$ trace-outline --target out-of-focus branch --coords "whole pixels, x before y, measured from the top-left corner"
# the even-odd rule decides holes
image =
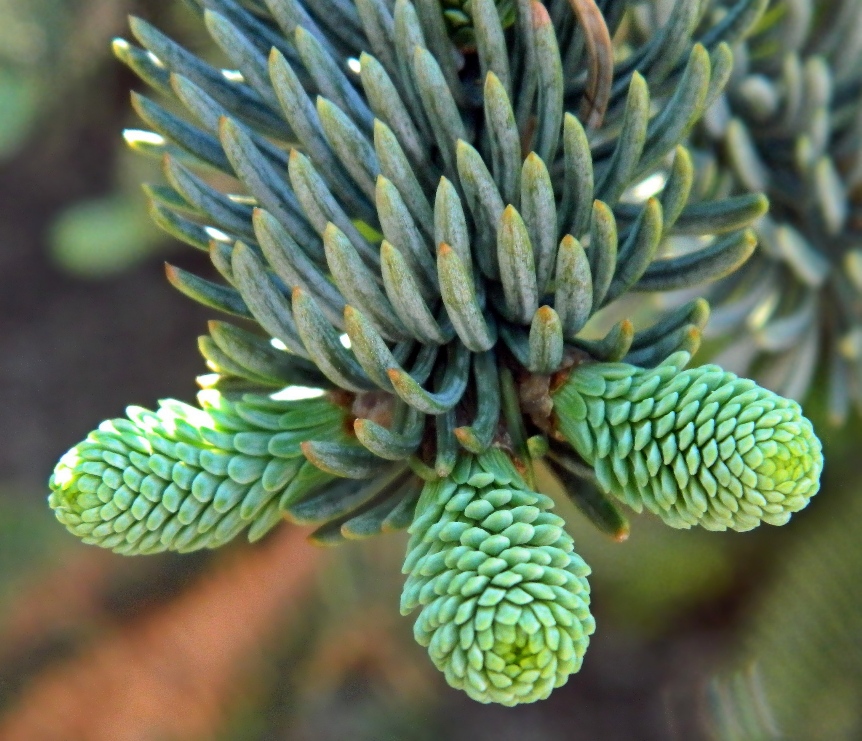
[[[224,721],[232,702],[242,693],[242,672],[292,605],[299,603],[312,583],[322,557],[305,542],[306,531],[283,527],[262,547],[243,550],[162,609],[129,624],[88,651],[38,678],[0,725],[1,741],[149,741],[156,738],[186,739],[211,737]]]
[[[107,583],[116,576],[118,569],[124,562],[107,553],[90,549],[81,549],[72,556],[64,556],[62,564],[17,593],[15,600],[8,611],[0,617],[0,664],[6,650],[17,651],[44,639],[46,635],[65,631],[83,623],[91,624],[105,620],[103,596]]]

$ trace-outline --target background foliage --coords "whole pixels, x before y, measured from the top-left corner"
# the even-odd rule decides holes
[[[825,403],[816,392],[809,410],[823,432],[829,463],[821,496],[787,529],[743,535],[669,531],[653,518],[640,517],[630,542],[617,546],[559,505],[594,573],[594,611],[601,628],[582,672],[548,702],[515,711],[477,706],[446,687],[395,612],[403,541],[399,535],[326,554],[307,547],[298,531],[287,529],[256,547],[240,544],[219,555],[125,559],[81,546],[59,529],[44,504],[44,473],[76,434],[84,434],[94,418],[117,416],[128,401],[150,406],[167,393],[192,399],[192,378],[202,369],[193,344],[206,316],[164,284],[156,251],[171,249],[149,228],[137,188],[143,164],[122,154],[118,130],[130,120],[125,92],[131,82],[108,56],[108,40],[123,30],[128,10],[148,16],[194,46],[198,41],[182,8],[166,12],[167,3],[108,0],[4,0],[0,5],[0,158],[0,380],[9,393],[2,410],[0,457],[0,739],[336,739],[534,738],[561,739],[642,739],[855,739],[862,731],[856,700],[862,683],[856,637],[862,627],[852,588],[862,567],[862,547],[851,531],[861,481],[852,457],[861,430],[856,420],[839,432],[827,433]],[[172,260],[195,269],[203,264],[187,251]],[[128,268],[105,283],[91,278]]]

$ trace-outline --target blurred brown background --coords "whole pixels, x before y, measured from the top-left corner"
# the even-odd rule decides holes
[[[162,275],[162,260],[199,267],[201,257],[164,240],[148,222],[138,183],[159,178],[158,166],[124,152],[119,131],[134,126],[127,91],[138,83],[109,57],[109,39],[124,32],[126,13],[139,13],[196,49],[208,48],[200,30],[180,3],[147,0],[0,0],[0,386],[5,394],[0,409],[0,741],[381,740],[745,740],[776,738],[834,741],[862,738],[862,596],[862,546],[855,534],[862,480],[854,461],[861,427],[824,432],[828,462],[823,493],[789,527],[736,536],[672,531],[645,517],[634,519],[631,541],[620,545],[603,538],[561,502],[580,551],[593,567],[594,610],[599,626],[582,671],[545,703],[514,709],[481,706],[449,688],[411,637],[412,621],[397,614],[403,536],[321,552],[304,543],[302,531],[285,525],[256,547],[241,543],[216,554],[127,559],[80,545],[55,522],[46,504],[46,481],[57,458],[105,417],[121,416],[125,404],[153,405],[159,397],[194,398],[194,376],[206,370],[194,343],[209,314],[170,289]],[[822,421],[817,398],[809,412]]]

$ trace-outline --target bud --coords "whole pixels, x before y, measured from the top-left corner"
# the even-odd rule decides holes
[[[645,507],[673,527],[688,528],[697,524],[711,530],[751,530],[762,522],[782,526],[817,493],[823,464],[820,442],[798,404],[711,364],[683,371],[691,356],[680,351],[652,370],[621,363],[598,363],[578,366],[554,394],[555,428],[595,470],[598,483],[606,493],[613,494],[639,512]]]
[[[475,0],[442,0],[443,13],[450,36],[455,44],[465,50],[472,50],[476,48],[476,42],[473,15],[473,7]],[[507,28],[514,23],[516,15],[516,9],[514,0],[495,0],[502,27]]]
[[[424,646],[451,686],[465,691],[471,698],[484,703],[495,702],[510,706],[544,699],[579,669],[596,623],[589,612],[590,590],[586,577],[591,570],[573,550],[573,539],[565,532],[563,520],[549,511],[553,505],[549,497],[530,491],[504,453],[496,450],[475,458],[463,457],[450,477],[427,484],[418,504],[403,572],[409,574],[402,596],[402,613],[407,614],[418,606],[423,606],[413,630],[417,641]]]
[[[259,539],[281,520],[284,508],[334,479],[305,460],[299,444],[314,438],[335,439],[342,437],[347,411],[325,397],[286,402],[265,396],[246,394],[240,402],[230,401],[213,391],[200,393],[201,410],[173,400],[162,402],[157,413],[131,406],[127,418],[107,421],[61,459],[50,481],[52,492],[48,500],[59,521],[83,541],[129,555],[173,550],[185,552],[222,545],[250,526],[249,540]]]

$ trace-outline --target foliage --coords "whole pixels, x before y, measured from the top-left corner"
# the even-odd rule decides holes
[[[746,40],[734,51],[737,62],[727,88],[695,132],[694,145],[703,164],[704,188],[713,193],[739,194],[765,192],[771,203],[770,213],[754,226],[760,246],[755,256],[742,270],[715,285],[708,294],[715,307],[709,330],[714,337],[734,338],[718,360],[742,375],[755,372],[765,385],[792,398],[803,399],[819,373],[828,378],[830,414],[833,423],[844,424],[852,403],[859,407],[860,387],[862,269],[858,213],[862,172],[860,145],[862,52],[856,31],[862,19],[862,5],[855,0],[825,3],[772,0]],[[650,36],[656,29],[643,13],[643,32]]]
[[[739,0],[721,16],[707,3],[676,3],[663,27],[615,52],[610,38],[626,33],[627,3],[584,0],[473,0],[447,12],[436,0],[324,0],[190,0],[214,41],[235,70],[219,70],[141,19],[130,21],[138,46],[119,40],[114,52],[167,102],[134,93],[133,107],[151,130],[125,132],[132,149],[162,159],[167,185],[147,185],[153,218],[165,230],[211,257],[219,282],[170,266],[167,277],[176,288],[204,305],[257,324],[265,336],[226,322],[213,322],[199,346],[212,371],[200,410],[168,400],[156,414],[131,408],[128,419],[109,422],[61,460],[52,480],[52,506],[69,529],[91,541],[127,553],[220,546],[251,523],[250,537],[260,537],[283,516],[319,526],[312,538],[326,545],[413,525],[403,606],[423,606],[415,632],[450,682],[478,699],[513,704],[545,697],[579,667],[591,628],[584,566],[545,497],[535,492],[534,461],[546,455],[572,495],[603,529],[623,538],[628,524],[604,494],[614,493],[638,510],[644,504],[675,526],[750,529],[762,521],[780,525],[816,492],[822,462],[819,443],[795,404],[713,367],[683,371],[709,315],[706,301],[690,301],[637,332],[627,318],[597,336],[602,308],[639,305],[635,295],[696,287],[735,274],[756,249],[752,225],[768,207],[759,192],[725,196],[701,187],[688,138],[732,78],[732,50],[761,16],[765,2]],[[315,387],[324,400],[285,402],[277,395],[295,383]],[[660,183],[647,197],[644,183]]]

